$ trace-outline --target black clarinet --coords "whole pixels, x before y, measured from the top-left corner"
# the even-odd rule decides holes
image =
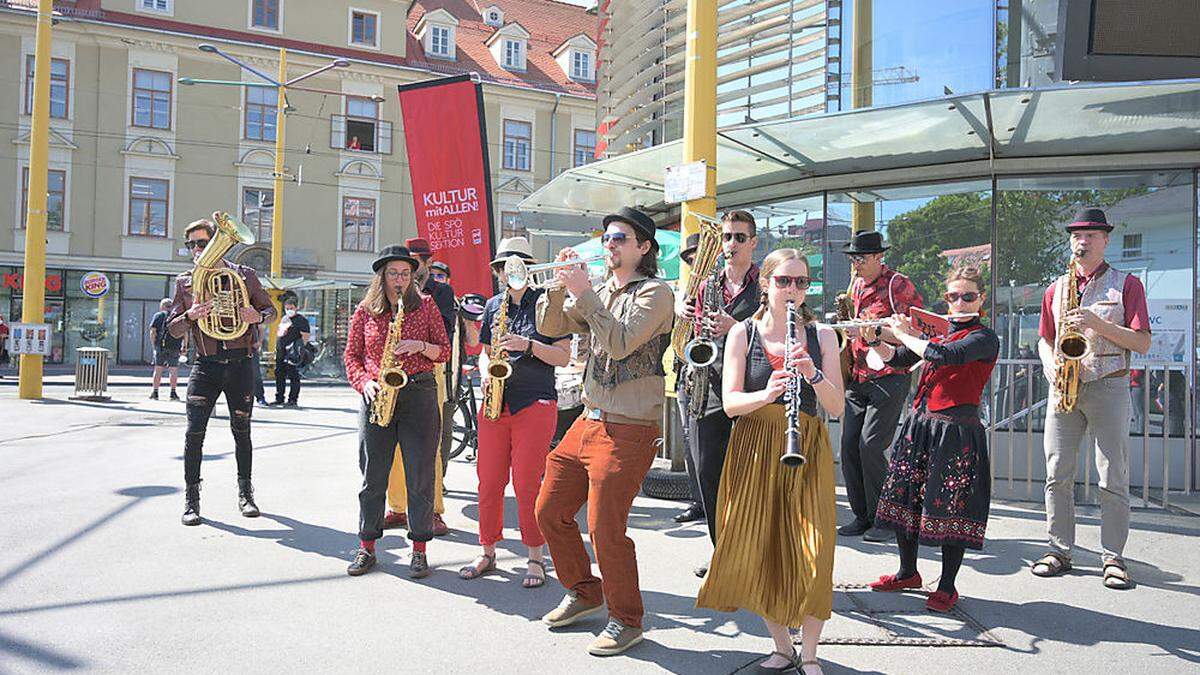
[[[785,371],[793,375],[788,380],[784,396],[788,429],[786,449],[780,460],[783,465],[789,467],[799,467],[805,463],[806,459],[802,452],[802,438],[800,430],[801,405],[800,386],[800,376],[792,354],[795,348],[798,337],[795,302],[790,299],[787,303],[787,312],[784,366]]]

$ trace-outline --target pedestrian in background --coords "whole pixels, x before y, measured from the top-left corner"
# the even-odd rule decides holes
[[[276,353],[274,406],[296,407],[301,386],[299,366],[302,362],[301,353],[309,339],[311,329],[307,318],[298,313],[297,297],[292,294],[285,294],[282,299],[285,317],[281,320],[278,330],[278,339]],[[285,403],[285,393],[289,379],[292,384]]]
[[[150,325],[151,338],[154,349],[152,391],[149,398],[156,401],[159,397],[158,392],[164,368],[168,369],[170,389],[170,400],[178,401],[177,387],[179,360],[186,343],[186,336],[179,338],[173,337],[167,329],[168,313],[172,303],[168,297],[160,300],[160,311],[153,316]]]

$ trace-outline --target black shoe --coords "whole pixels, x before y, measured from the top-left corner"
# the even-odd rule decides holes
[[[152,391],[149,396],[150,401],[151,400],[157,400],[159,399],[158,390],[152,390]]]
[[[260,511],[254,501],[253,492],[253,487],[249,479],[238,479],[238,505],[242,515],[245,517],[259,517]]]
[[[842,526],[837,529],[837,534],[843,536],[859,536],[871,529],[872,523],[856,519],[848,524]]]
[[[353,560],[346,570],[349,576],[360,576],[366,573],[376,562],[376,554],[360,548],[355,551]]]
[[[298,401],[288,401],[280,405],[283,407],[290,408],[298,408]]]
[[[673,517],[674,522],[680,523],[691,522],[704,519],[705,515],[703,510],[699,504],[693,504]]]
[[[873,526],[865,532],[863,536],[864,541],[875,542],[885,542],[894,538],[895,534],[894,530]]]
[[[264,406],[268,406],[269,408],[269,404],[265,398],[258,398],[260,399],[256,399],[258,404]]]
[[[170,400],[175,401],[179,401],[180,397],[179,396],[175,390],[170,391]]]
[[[201,524],[200,509],[200,482],[192,484],[187,484],[185,492],[185,510],[181,519],[181,523],[186,526],[195,526]]]
[[[409,576],[415,579],[423,578],[429,576],[430,570],[425,552],[414,551],[411,558]]]

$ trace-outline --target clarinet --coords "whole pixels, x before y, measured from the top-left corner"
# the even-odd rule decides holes
[[[780,460],[784,466],[796,468],[803,465],[807,460],[802,452],[802,439],[800,429],[801,403],[800,388],[800,376],[792,354],[795,348],[798,337],[795,302],[791,299],[787,303],[787,311],[784,370],[792,375],[788,380],[784,396],[788,431],[786,449]]]

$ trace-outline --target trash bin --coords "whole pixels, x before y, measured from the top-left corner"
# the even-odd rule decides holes
[[[107,388],[109,361],[109,350],[104,348],[88,347],[77,348],[74,399],[101,401],[110,399],[106,392]]]

